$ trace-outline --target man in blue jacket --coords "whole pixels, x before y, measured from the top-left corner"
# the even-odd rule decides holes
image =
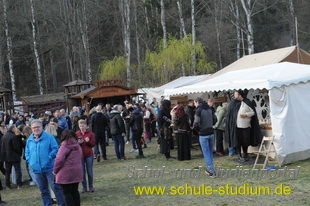
[[[51,196],[49,190],[49,184],[54,192],[57,200],[58,205],[65,205],[64,198],[60,186],[54,183],[54,176],[52,172],[53,170],[55,158],[58,151],[58,145],[54,137],[43,130],[43,126],[41,120],[36,119],[31,122],[31,127],[33,132],[30,136],[27,141],[25,152],[26,161],[31,167],[33,171],[34,175],[34,181],[36,182],[41,193],[41,196],[44,206],[48,206],[52,205],[52,201]]]

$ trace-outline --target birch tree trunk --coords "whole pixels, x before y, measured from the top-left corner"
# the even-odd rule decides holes
[[[194,2],[195,4],[194,0],[191,0],[191,11],[192,27],[192,46],[194,47],[196,43],[196,32],[195,25],[196,27],[195,22],[195,9]],[[196,56],[195,51],[193,48],[191,53],[192,59],[192,63],[191,67],[192,65],[191,71],[192,69],[192,75],[196,75]]]
[[[181,37],[182,39],[182,36],[186,36],[187,34],[186,35],[185,25],[182,12],[182,2],[179,0],[177,0],[177,4],[179,17],[180,23],[180,30],[182,31],[181,34],[180,38]]]
[[[240,16],[239,7],[236,1],[233,3],[235,3],[236,19],[236,28],[237,44],[236,42],[237,46],[237,52],[236,50],[237,59],[240,59],[241,55],[240,57],[240,51],[241,37],[240,32],[243,32],[241,31]]]
[[[293,0],[288,0],[290,13],[291,21],[291,34],[290,45],[293,46],[295,41],[294,38],[295,40],[295,12],[294,7]]]
[[[86,5],[85,0],[83,0],[82,3],[82,11],[83,23],[81,27],[82,35],[83,45],[85,53],[85,62],[87,74],[88,81],[91,82],[92,82],[92,75],[91,70],[90,57],[89,42],[88,33],[87,35],[88,30],[86,12]]]
[[[3,44],[1,36],[0,39],[0,86],[4,86],[4,69],[3,54]]]
[[[165,16],[165,12],[164,1],[162,0],[160,1],[161,9],[161,21],[163,32],[163,44],[164,48],[167,48],[167,32],[166,27]]]
[[[161,23],[163,31],[163,48],[166,49],[167,47],[167,34],[165,18],[165,12],[164,1],[162,0],[160,1],[161,9]],[[165,78],[166,83],[169,79],[169,72],[167,68],[166,67],[166,62],[164,62],[163,65],[163,69],[166,73]]]
[[[4,23],[6,39],[7,47],[7,57],[9,64],[9,70],[11,82],[11,87],[12,91],[13,101],[15,101],[17,100],[16,93],[15,78],[13,66],[13,51],[12,40],[10,35],[8,22],[7,11],[7,1],[5,0],[3,0],[3,7]]]
[[[127,67],[126,72],[127,82],[127,86],[130,87],[131,83],[131,78],[130,63],[131,65],[130,59],[131,55],[130,38],[130,0],[120,0],[120,7],[121,11],[123,28],[124,42],[124,50],[125,56],[127,60]]]
[[[144,8],[144,12],[146,23],[148,33],[150,33],[149,19],[148,14],[148,10],[147,9],[145,0],[143,0]],[[136,0],[134,2],[136,6]]]
[[[252,4],[251,0],[245,0],[248,2],[246,2],[243,0],[241,0],[241,3],[246,16],[247,24],[247,32],[248,50],[248,54],[253,54],[254,52],[254,35],[253,31],[252,16],[252,10],[253,12]]]
[[[33,0],[30,0],[31,11],[32,19],[31,23],[32,27],[32,31],[33,47],[35,56],[35,60],[37,69],[37,75],[38,79],[39,91],[40,95],[43,95],[44,91],[43,89],[42,78],[42,74],[41,70],[40,59],[39,55],[37,42],[36,29],[36,21],[35,17],[34,4]]]
[[[236,55],[237,59],[240,59],[240,53],[241,37],[241,28],[240,17],[240,13],[238,3],[236,0],[233,0],[229,2],[229,6],[230,10],[234,17],[234,22],[233,20],[236,30]]]
[[[222,15],[222,10],[221,1],[214,0],[214,17],[215,23],[216,35],[218,51],[219,64],[219,68],[222,69],[222,61],[221,50],[220,33],[220,26]]]
[[[140,35],[138,30],[138,26],[137,11],[137,0],[135,0],[133,1],[134,5],[134,15],[135,27],[136,43],[137,54],[138,70],[138,81],[141,82],[141,73],[140,62],[141,64],[140,55]]]

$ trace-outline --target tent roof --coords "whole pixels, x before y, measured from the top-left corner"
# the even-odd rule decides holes
[[[140,93],[146,93],[150,90],[159,91],[163,90],[168,89],[176,88],[193,84],[197,83],[206,79],[206,78],[211,75],[209,74],[205,75],[189,76],[183,76],[178,78],[163,85],[158,87],[152,88],[142,88],[137,91]]]
[[[142,88],[138,90],[138,93],[146,93],[148,99],[155,98],[160,98],[164,95],[164,91],[167,89],[172,89],[190,85],[200,82],[206,79],[211,74],[206,74],[208,75],[187,76],[180,77],[170,82],[158,87],[152,88]]]
[[[296,46],[292,46],[290,47],[282,48],[254,54],[248,55],[245,56],[232,63],[226,67],[215,73],[211,75],[208,79],[210,79],[221,75],[228,72],[252,68],[262,66],[278,63],[283,62],[291,62],[305,64],[310,64],[310,54]]]
[[[264,89],[264,88],[269,90],[275,87],[287,86],[293,84],[297,84],[302,82],[306,82],[310,81],[310,65],[301,64],[286,62],[281,62],[283,63],[274,64],[243,70],[231,71],[217,77],[212,78],[193,85],[188,86],[175,89],[169,89],[165,91],[165,96],[171,96],[188,94],[193,93],[201,93],[213,91],[219,91],[239,89]]]

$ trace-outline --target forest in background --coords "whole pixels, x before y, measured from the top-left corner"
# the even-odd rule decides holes
[[[0,86],[14,90],[17,99],[21,96],[41,94],[63,91],[63,85],[78,78],[91,82],[95,80],[113,78],[123,78],[127,80],[127,85],[135,88],[158,85],[184,75],[194,75],[217,71],[245,55],[289,46],[296,45],[295,17],[297,17],[299,46],[306,51],[310,51],[310,0],[304,0],[60,0],[27,0],[23,1],[15,0],[0,0],[0,7],[0,69]]]

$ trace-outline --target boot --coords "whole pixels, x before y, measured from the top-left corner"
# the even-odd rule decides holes
[[[245,162],[246,161],[245,158],[242,157],[241,154],[238,154],[238,160],[241,162]]]

